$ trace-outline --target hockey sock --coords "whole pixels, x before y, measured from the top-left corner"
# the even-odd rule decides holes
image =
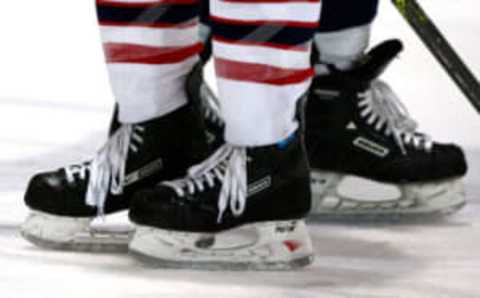
[[[243,146],[260,146],[273,144],[285,139],[299,127],[295,115],[297,101],[307,90],[314,72],[311,66],[311,40],[318,26],[320,10],[320,1],[309,1],[297,0],[285,2],[281,0],[234,1],[211,0],[210,5],[210,23],[213,35],[213,53],[223,115],[226,123],[226,142]]]
[[[199,17],[200,23],[200,40],[205,43],[210,37],[211,30],[209,24],[210,21],[209,18],[210,3],[208,2],[211,0],[201,0],[200,3],[200,13]]]
[[[378,0],[367,0],[363,1],[353,0],[324,0],[322,9],[321,22],[314,39],[319,56],[316,67],[317,74],[327,73],[328,70],[325,64],[334,65],[337,69],[344,70],[350,69],[367,48],[369,44],[370,36],[370,26],[376,16],[378,7]]]
[[[198,55],[202,47],[198,37],[198,0],[97,0],[97,10],[106,60],[113,93],[119,105],[119,118],[121,122],[128,123],[140,122],[165,115],[186,104],[187,100],[185,89],[185,81],[188,74],[198,60]]]

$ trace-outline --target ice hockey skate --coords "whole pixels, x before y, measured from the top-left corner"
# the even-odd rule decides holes
[[[450,214],[462,208],[465,204],[463,184],[461,179],[466,173],[465,157],[459,146],[435,144],[428,135],[416,132],[416,123],[408,114],[404,106],[385,84],[375,80],[401,49],[400,44],[396,42],[389,42],[370,52],[368,62],[354,70],[351,74],[338,72],[332,76],[316,78],[310,91],[309,102],[307,133],[308,154],[314,168],[311,175],[314,199],[311,217],[317,220],[353,220],[385,220],[389,221],[434,218]],[[221,139],[223,124],[220,107],[214,93],[209,89],[207,82],[202,82],[199,102],[206,124],[213,139]],[[330,149],[347,158],[344,163],[352,162],[352,167],[361,167],[363,161],[370,160],[381,173],[371,175],[370,163],[363,170],[351,168],[346,164],[333,166],[334,160],[326,163],[317,156],[322,150],[317,135],[327,136],[318,131],[324,129],[330,133],[328,141],[342,136],[341,142],[332,143],[337,147]],[[412,174],[417,171],[418,162],[408,158],[416,158],[433,166],[451,167],[440,171],[435,170],[421,177],[410,176],[407,169],[401,169],[402,165],[392,165],[398,163],[411,168]],[[377,163],[373,158],[375,148],[369,148],[368,144],[362,142],[371,138],[392,152],[393,160],[385,159],[385,164],[380,165],[384,160],[379,157]],[[367,117],[378,117],[379,121],[383,121],[379,130],[375,129],[376,122],[372,125],[360,115],[369,102],[380,115]],[[367,101],[366,96],[373,94],[373,86],[380,86],[384,90],[390,90],[383,98],[374,98],[375,101]],[[360,91],[348,90],[346,75],[355,75],[349,80],[355,80]],[[358,139],[357,144],[348,144],[349,139]],[[405,171],[393,178],[394,171]],[[362,100],[362,105],[355,111],[351,108],[360,104]],[[304,108],[299,104],[299,118]],[[386,125],[395,125],[393,134],[392,127],[387,129]],[[323,84],[328,87],[333,90],[323,90]],[[344,118],[335,119],[333,115],[340,115]],[[351,99],[341,103],[343,97]],[[322,169],[322,163],[327,164],[327,168]],[[334,127],[330,121],[338,121]]]
[[[347,72],[341,72],[328,65],[329,73],[315,78],[306,108],[306,144],[312,171],[312,182],[313,204],[311,218],[317,220],[329,220],[333,219],[348,220],[376,220],[421,219],[451,214],[465,205],[465,197],[462,180],[467,170],[464,154],[458,146],[451,144],[438,144],[425,134],[417,132],[417,125],[410,117],[406,109],[387,84],[377,79],[390,62],[402,49],[402,45],[399,41],[393,40],[381,44],[365,56],[355,68]]]
[[[113,251],[126,251],[132,231],[131,227],[105,227],[100,220],[95,220],[97,216],[104,217],[128,209],[133,193],[144,187],[151,186],[159,181],[184,175],[188,166],[203,159],[206,154],[206,145],[203,125],[198,113],[190,104],[165,116],[138,124],[113,125],[112,133],[108,141],[92,160],[81,164],[68,166],[53,172],[41,173],[32,178],[25,195],[25,202],[31,211],[21,229],[22,235],[31,242],[41,247],[53,249],[108,252]]]
[[[309,177],[306,157],[300,137],[296,136],[278,145],[247,148],[226,144],[202,163],[191,168],[185,178],[161,183],[153,189],[142,191],[135,196],[129,214],[131,219],[136,225],[136,231],[130,245],[130,251],[133,256],[149,265],[171,268],[187,268],[217,270],[283,270],[307,266],[312,260],[313,252],[311,242],[305,226],[304,219],[310,208],[310,198]]]

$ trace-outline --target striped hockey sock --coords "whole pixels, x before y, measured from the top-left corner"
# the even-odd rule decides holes
[[[272,144],[284,139],[299,127],[295,119],[296,102],[308,88],[314,72],[310,64],[311,40],[318,26],[320,10],[320,0],[211,0],[210,5],[210,23],[213,35],[213,50],[223,115],[226,121],[226,141],[232,144],[254,146]]]
[[[167,114],[184,105],[187,101],[185,90],[185,81],[187,75],[198,60],[198,54],[201,50],[202,46],[198,39],[198,0],[97,0],[97,10],[101,33],[112,89],[119,106],[119,117],[121,122],[132,123],[144,121]]]

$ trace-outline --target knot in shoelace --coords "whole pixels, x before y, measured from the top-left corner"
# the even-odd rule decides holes
[[[173,188],[179,197],[184,197],[187,193],[192,195],[198,192],[203,192],[208,187],[213,188],[216,182],[221,182],[222,186],[219,194],[218,205],[219,212],[217,222],[221,223],[225,210],[226,212],[228,206],[234,216],[240,216],[244,211],[246,206],[247,192],[247,175],[246,170],[247,156],[245,148],[226,144],[221,147],[210,157],[202,163],[190,168],[186,177],[182,179],[161,183],[164,185]]]
[[[366,120],[367,124],[373,126],[375,130],[379,131],[383,130],[386,136],[393,136],[395,142],[403,154],[408,154],[405,145],[411,145],[415,148],[427,151],[431,150],[433,146],[433,142],[429,136],[417,132],[417,123],[410,116],[407,109],[397,96],[387,84],[381,81],[373,81],[370,89],[360,96],[362,99],[358,104],[362,110],[360,115]]]
[[[99,215],[103,215],[105,201],[109,191],[115,195],[123,194],[127,158],[129,151],[138,152],[138,147],[131,141],[135,139],[138,144],[144,143],[141,134],[144,130],[143,126],[127,124],[121,126],[110,138],[106,144],[101,148],[90,162],[79,165],[70,166],[65,169],[67,181],[74,182],[76,174],[82,180],[87,179],[87,173],[90,174],[88,181],[86,196],[85,201],[88,205],[97,207]]]

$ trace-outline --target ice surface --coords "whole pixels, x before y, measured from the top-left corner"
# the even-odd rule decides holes
[[[382,13],[374,32],[374,40],[378,41],[387,37],[400,36],[406,43],[406,51],[387,73],[386,78],[398,92],[425,130],[444,140],[454,140],[468,147],[472,170],[468,178],[469,206],[458,214],[444,221],[419,224],[387,225],[343,225],[323,224],[310,227],[318,258],[313,266],[304,271],[280,273],[247,273],[152,270],[141,266],[125,255],[100,255],[53,252],[34,248],[18,236],[17,226],[27,214],[22,202],[22,195],[29,176],[40,170],[52,169],[89,156],[101,143],[105,136],[110,111],[111,101],[94,18],[93,1],[72,1],[47,0],[43,1],[10,1],[1,5],[0,16],[2,44],[0,53],[0,209],[0,298],[124,297],[129,298],[176,297],[229,297],[283,297],[287,298],[324,297],[480,297],[480,220],[477,215],[480,211],[480,119],[387,1],[383,1]],[[478,17],[479,4],[473,0],[430,0],[422,1],[476,74],[480,76],[480,29]]]

